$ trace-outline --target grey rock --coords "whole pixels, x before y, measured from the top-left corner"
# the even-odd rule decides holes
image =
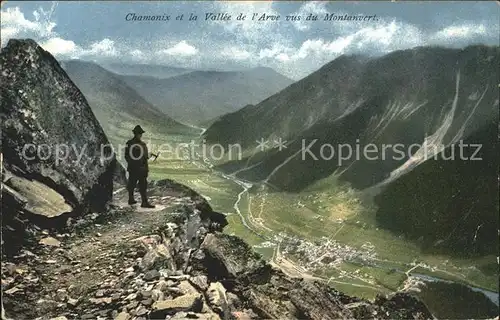
[[[96,298],[100,298],[104,297],[105,293],[105,290],[99,289],[101,290],[97,290],[95,294],[95,296]]]
[[[228,308],[228,304],[226,294],[226,290],[223,285],[219,282],[215,282],[210,284],[206,294],[208,299],[208,302],[212,309],[216,311],[224,314],[228,314],[229,309]]]
[[[211,320],[217,320],[222,319],[216,314],[211,312],[207,313],[203,313],[185,312],[181,312],[177,313],[168,320],[179,320],[190,319]]]
[[[203,304],[202,300],[202,296],[199,294],[190,294],[188,295],[184,295],[171,300],[158,301],[153,304],[151,316],[156,317],[163,317],[170,314],[171,315],[183,311],[192,311],[201,310]]]
[[[144,308],[145,307],[140,307],[135,313],[136,316],[143,316],[147,314],[149,312],[148,309]]]
[[[123,311],[119,313],[114,319],[115,320],[129,320],[131,319],[131,315],[127,312],[123,312]]]
[[[153,288],[151,297],[153,301],[160,301],[164,300],[165,295],[164,294],[161,290],[155,289],[154,290]]]
[[[168,247],[164,244],[160,244],[155,247],[149,250],[146,254],[142,259],[139,266],[142,271],[146,271],[153,268],[157,268],[163,265],[167,265],[171,270],[175,270],[175,264],[173,263],[171,255]]]
[[[160,278],[161,274],[156,270],[152,270],[147,272],[144,274],[144,280],[149,281],[156,280]]]
[[[47,237],[40,240],[39,243],[40,244],[44,245],[49,246],[59,247],[61,244],[62,243],[58,240],[52,237]]]
[[[177,287],[182,293],[183,294],[194,294],[198,293],[198,290],[192,285],[191,285],[189,281],[185,280],[181,281],[180,282],[177,286]]]
[[[239,238],[225,234],[217,233],[218,234],[209,233],[205,238],[201,246],[205,253],[222,264],[223,268],[213,266],[214,269],[209,269],[209,272],[233,278],[237,278],[245,273],[250,274],[258,274],[260,269],[268,269],[271,267],[265,263],[258,254],[253,251],[248,245]]]
[[[166,281],[164,280],[160,280],[155,286],[154,288],[159,291],[164,292],[170,287],[174,286],[175,284],[174,282],[170,280]]]
[[[147,298],[149,299],[145,299],[141,301],[141,304],[148,307],[152,305],[153,303],[153,299],[151,298]]]
[[[205,291],[208,289],[208,280],[207,276],[203,275],[199,275],[199,276],[190,277],[189,282],[200,290]]]

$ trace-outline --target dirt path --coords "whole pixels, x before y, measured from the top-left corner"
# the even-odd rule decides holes
[[[64,277],[58,277],[57,281],[51,282],[47,288],[48,292],[64,284],[76,286],[76,290],[84,292],[100,285],[103,280],[102,276],[109,275],[106,268],[113,270],[122,270],[132,266],[135,262],[133,253],[123,255],[128,243],[139,237],[149,234],[164,221],[164,216],[169,214],[174,207],[172,199],[156,201],[157,205],[156,209],[144,209],[136,206],[132,207],[125,206],[123,200],[120,204],[121,215],[114,221],[104,225],[97,224],[96,228],[91,233],[75,239],[61,240],[62,244],[67,256],[71,261],[73,272],[66,273],[67,265],[62,261],[52,264],[48,264],[45,270],[46,273],[64,275]],[[112,272],[117,278],[110,281],[116,280],[120,274]]]
[[[124,189],[115,191],[113,215],[108,221],[94,221],[91,226],[73,234],[45,234],[40,241],[41,246],[32,252],[24,251],[12,262],[3,264],[2,286],[12,281],[17,284],[4,292],[6,309],[28,319],[50,319],[46,317],[65,313],[70,308],[86,310],[92,308],[91,304],[105,304],[115,300],[123,299],[124,292],[120,283],[129,280],[132,275],[138,258],[142,257],[146,251],[135,240],[143,236],[154,234],[155,228],[165,225],[175,211],[186,205],[195,205],[189,197],[183,197],[178,193],[164,194],[160,196],[150,196],[151,202],[157,206],[153,209],[146,209],[136,206],[128,206]],[[103,319],[108,317],[110,310],[101,307]],[[87,319],[95,319],[95,314],[90,313]]]

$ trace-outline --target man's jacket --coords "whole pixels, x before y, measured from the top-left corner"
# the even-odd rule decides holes
[[[146,144],[141,140],[134,137],[126,143],[125,152],[125,159],[128,165],[127,170],[130,172],[134,172],[143,173],[147,174],[148,170],[148,163],[149,153]]]

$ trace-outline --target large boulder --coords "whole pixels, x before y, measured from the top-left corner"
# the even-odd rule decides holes
[[[104,211],[107,203],[112,198],[113,182],[117,175],[123,176],[123,169],[117,161],[107,138],[83,95],[70,79],[53,56],[44,50],[34,40],[10,40],[2,50],[0,56],[1,73],[0,78],[2,85],[0,89],[1,105],[3,167],[2,172],[2,180],[5,186],[2,193],[6,200],[2,214],[3,220],[2,229],[15,229],[13,221],[31,219],[42,221],[52,220],[62,221],[57,218],[71,214],[82,214],[91,210],[95,212]]]

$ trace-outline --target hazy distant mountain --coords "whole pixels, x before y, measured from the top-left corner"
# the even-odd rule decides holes
[[[206,138],[210,141],[237,142],[245,145],[263,137],[279,136],[284,137],[292,137],[304,131],[327,118],[335,118],[341,115],[357,98],[357,84],[361,79],[364,57],[347,57],[343,56],[326,65],[316,72],[301,80],[294,83],[282,91],[268,98],[257,105],[250,105],[236,112],[221,117],[206,133]]]
[[[227,113],[236,111],[246,105],[257,103],[290,85],[294,81],[269,68],[256,68],[245,71],[233,71],[229,72],[219,71],[195,71],[166,79],[160,79],[149,76],[122,76],[123,80],[149,101],[176,120],[187,123],[197,124]]]
[[[194,71],[195,70],[184,68],[180,68],[168,66],[161,65],[147,64],[138,64],[116,63],[103,63],[102,66],[108,70],[114,73],[122,75],[147,76],[155,77],[162,79],[171,77]]]
[[[463,49],[449,49],[424,47],[394,52],[380,58],[340,57],[309,76],[255,106],[248,106],[237,112],[220,117],[204,134],[209,143],[233,144],[239,143],[250,149],[257,147],[255,140],[281,138],[288,141],[287,148],[280,151],[276,149],[258,153],[250,159],[230,162],[218,168],[230,172],[239,171],[237,176],[253,181],[264,181],[279,189],[298,192],[320,179],[333,175],[357,188],[379,193],[375,202],[379,206],[377,218],[381,226],[415,239],[429,250],[447,248],[461,254],[497,252],[498,204],[498,154],[497,125],[499,110],[499,98],[498,94],[500,47],[472,46]],[[467,161],[435,160],[427,158],[443,148],[449,153],[453,145],[457,149],[461,141],[467,144],[482,144],[483,161]],[[339,164],[339,145],[351,146],[352,155],[344,148],[343,154],[346,158]],[[363,150],[370,143],[377,148],[366,156]],[[473,149],[467,149],[466,154],[472,155]]]
[[[126,84],[121,78],[98,65],[94,63],[77,60],[63,61],[61,64],[71,79],[79,88],[88,100],[91,107],[103,127],[107,133],[117,127],[123,127],[123,123],[128,123],[131,128],[136,124],[141,124],[146,130],[153,127],[158,131],[169,133],[175,133],[190,132],[194,129],[185,126],[172,119],[148,102],[133,89]]]

